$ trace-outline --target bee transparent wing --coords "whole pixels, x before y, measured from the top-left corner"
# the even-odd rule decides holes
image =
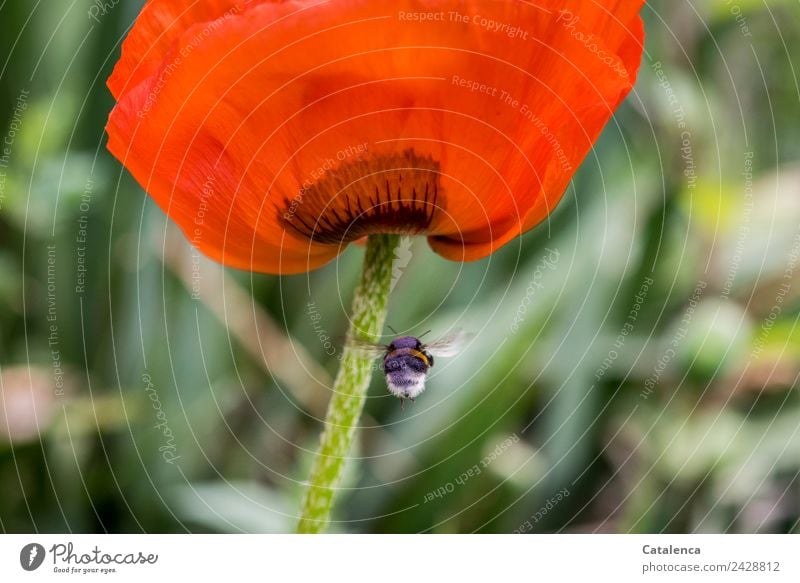
[[[433,342],[424,345],[425,350],[435,357],[450,357],[454,356],[463,350],[466,345],[474,336],[474,334],[468,333],[460,329],[458,329],[443,337]]]
[[[387,349],[386,345],[367,342],[355,339],[348,339],[347,342],[348,347],[358,351],[372,358],[376,358],[384,354]]]

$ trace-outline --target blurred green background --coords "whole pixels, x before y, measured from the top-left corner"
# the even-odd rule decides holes
[[[331,530],[348,532],[797,532],[800,518],[800,127],[800,9],[796,1],[718,0],[697,3],[654,1],[645,6],[647,46],[637,86],[606,129],[550,221],[482,262],[461,265],[442,260],[417,239],[400,249],[389,323],[412,333],[461,327],[479,334],[467,352],[434,368],[426,394],[403,411],[376,377]],[[307,276],[273,277],[224,270],[197,255],[105,148],[104,124],[113,102],[104,84],[141,2],[123,0],[90,19],[91,0],[56,3],[0,1],[0,390],[0,529],[5,532],[286,532],[293,528],[302,488],[318,438],[363,249],[352,247],[337,262]]]

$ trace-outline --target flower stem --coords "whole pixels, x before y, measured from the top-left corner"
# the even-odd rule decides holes
[[[318,452],[312,468],[297,530],[300,533],[318,533],[323,531],[328,523],[333,500],[365,401],[370,382],[374,359],[363,351],[351,345],[350,340],[374,343],[380,337],[387,312],[395,248],[400,238],[396,235],[381,234],[369,236],[365,257],[362,276],[353,300],[351,320],[340,368],[336,377]]]

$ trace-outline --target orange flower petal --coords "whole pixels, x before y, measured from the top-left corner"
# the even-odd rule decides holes
[[[564,2],[400,1],[389,7],[366,1],[251,3],[237,13],[218,18],[229,2],[207,2],[214,25],[184,18],[164,36],[158,27],[175,20],[176,7],[156,13],[165,2],[153,1],[135,42],[126,41],[125,53],[110,83],[119,101],[109,120],[109,147],[199,249],[228,265],[273,273],[299,272],[318,267],[336,256],[348,242],[374,231],[425,233],[435,251],[453,260],[480,259],[539,222],[555,207],[574,172],[634,81],[642,51],[641,0],[575,4],[570,13],[559,8]],[[148,37],[154,49],[144,50]],[[162,57],[156,66],[155,48]]]
[[[227,18],[243,12],[249,3],[241,0],[172,0],[166,1],[148,0],[122,46],[122,55],[108,81],[108,85],[116,99],[120,99],[124,93],[134,88],[141,82],[158,71],[166,55],[173,49],[176,42],[188,29],[198,23],[205,23],[209,29],[216,27]],[[195,42],[202,42],[202,36],[197,38]],[[215,23],[216,19],[221,19],[219,23]],[[187,50],[193,45],[187,45]]]

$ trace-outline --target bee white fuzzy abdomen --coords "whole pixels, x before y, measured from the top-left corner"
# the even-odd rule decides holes
[[[425,387],[426,374],[417,372],[405,371],[400,375],[388,374],[386,379],[389,392],[399,398],[405,398],[414,399],[424,391]]]

